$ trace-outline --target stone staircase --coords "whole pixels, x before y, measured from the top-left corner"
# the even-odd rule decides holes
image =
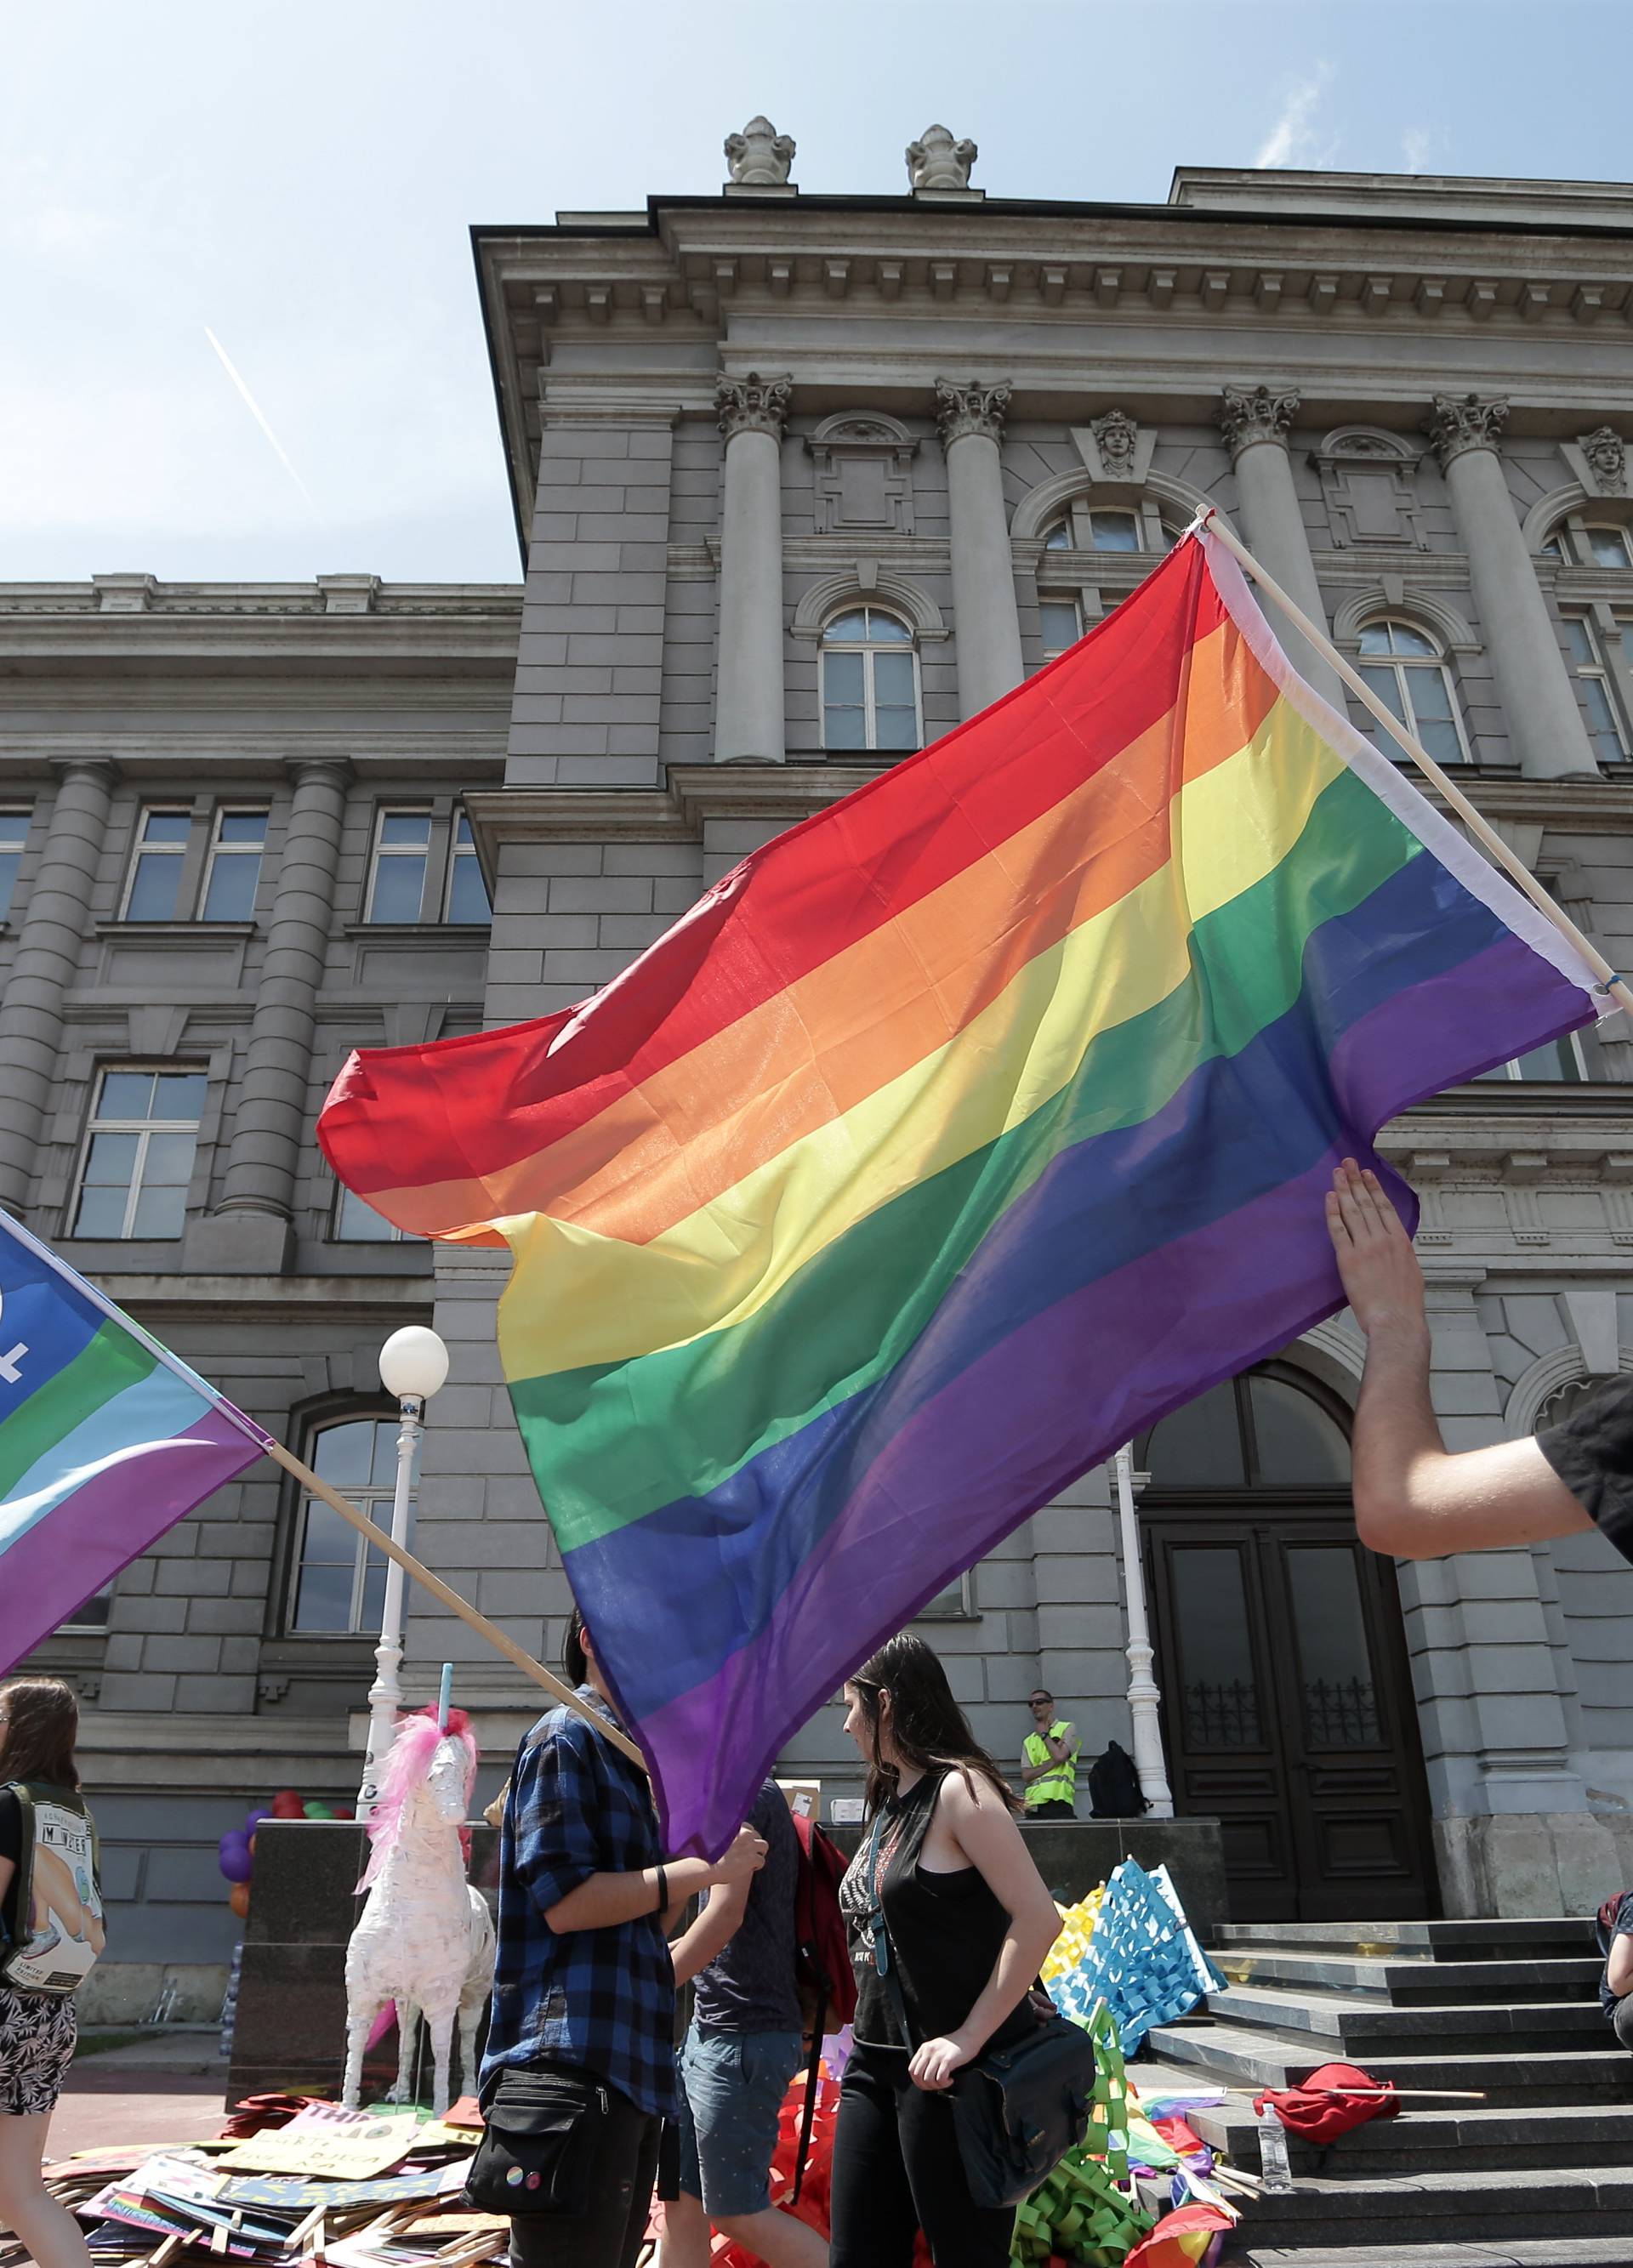
[[[1404,2088],[1481,2089],[1484,2102],[1421,2102],[1341,2138],[1324,2162],[1313,2146],[1287,2137],[1295,2188],[1248,2206],[1231,2258],[1253,2268],[1633,2268],[1633,2057],[1617,2047],[1596,1999],[1600,1969],[1589,1921],[1562,1919],[1222,1926],[1212,1955],[1228,1983],[1198,2018],[1156,2029],[1131,2073],[1136,2083],[1207,2084],[1228,2090],[1224,2102],[1190,2119],[1198,2132],[1250,2170],[1259,2164],[1252,2094],[1296,2083],[1325,2061],[1349,2060]]]

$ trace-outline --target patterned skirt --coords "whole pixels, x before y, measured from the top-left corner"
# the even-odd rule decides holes
[[[0,1984],[0,2114],[25,2116],[49,2113],[55,2106],[75,2049],[77,2018],[73,1996],[32,1993]]]

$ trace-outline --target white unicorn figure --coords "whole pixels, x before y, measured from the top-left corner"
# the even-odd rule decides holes
[[[402,2044],[397,2080],[387,2101],[411,2102],[413,2053],[419,2013],[427,2020],[434,2060],[434,2112],[440,2116],[449,2107],[451,2043],[455,2017],[459,2021],[462,2073],[467,2089],[474,2086],[475,2032],[491,1984],[496,1934],[484,1899],[468,1885],[461,1833],[474,1786],[478,1754],[464,1711],[450,1711],[446,1731],[440,1730],[435,1707],[404,1717],[384,1764],[378,1799],[366,1825],[373,1850],[358,1889],[369,1894],[349,1943],[345,1968],[348,2016],[344,2104],[359,2107],[363,2056],[381,2009],[395,2000]]]

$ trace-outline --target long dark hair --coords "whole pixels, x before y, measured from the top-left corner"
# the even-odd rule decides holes
[[[889,1737],[900,1761],[913,1770],[953,1769],[981,1776],[1012,1810],[1020,1808],[997,1764],[978,1742],[950,1688],[943,1667],[933,1649],[909,1631],[890,1640],[846,1681],[858,1693],[872,1737],[872,1753],[866,1790],[866,1808],[870,1818],[896,1792],[899,1771],[880,1756],[880,1692],[889,1690],[891,1700]]]
[[[14,1780],[33,1781],[78,1791],[80,1784],[74,1754],[78,1722],[78,1701],[70,1686],[55,1677],[19,1678],[0,1688],[6,1721],[0,1728],[0,1783]]]

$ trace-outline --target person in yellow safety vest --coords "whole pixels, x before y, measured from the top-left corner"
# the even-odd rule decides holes
[[[1033,1690],[1030,1704],[1034,1727],[1023,1745],[1022,1778],[1025,1791],[1025,1816],[1030,1819],[1068,1819],[1075,1817],[1075,1800],[1077,1757],[1082,1742],[1072,1722],[1055,1719],[1053,1697],[1042,1688]]]

